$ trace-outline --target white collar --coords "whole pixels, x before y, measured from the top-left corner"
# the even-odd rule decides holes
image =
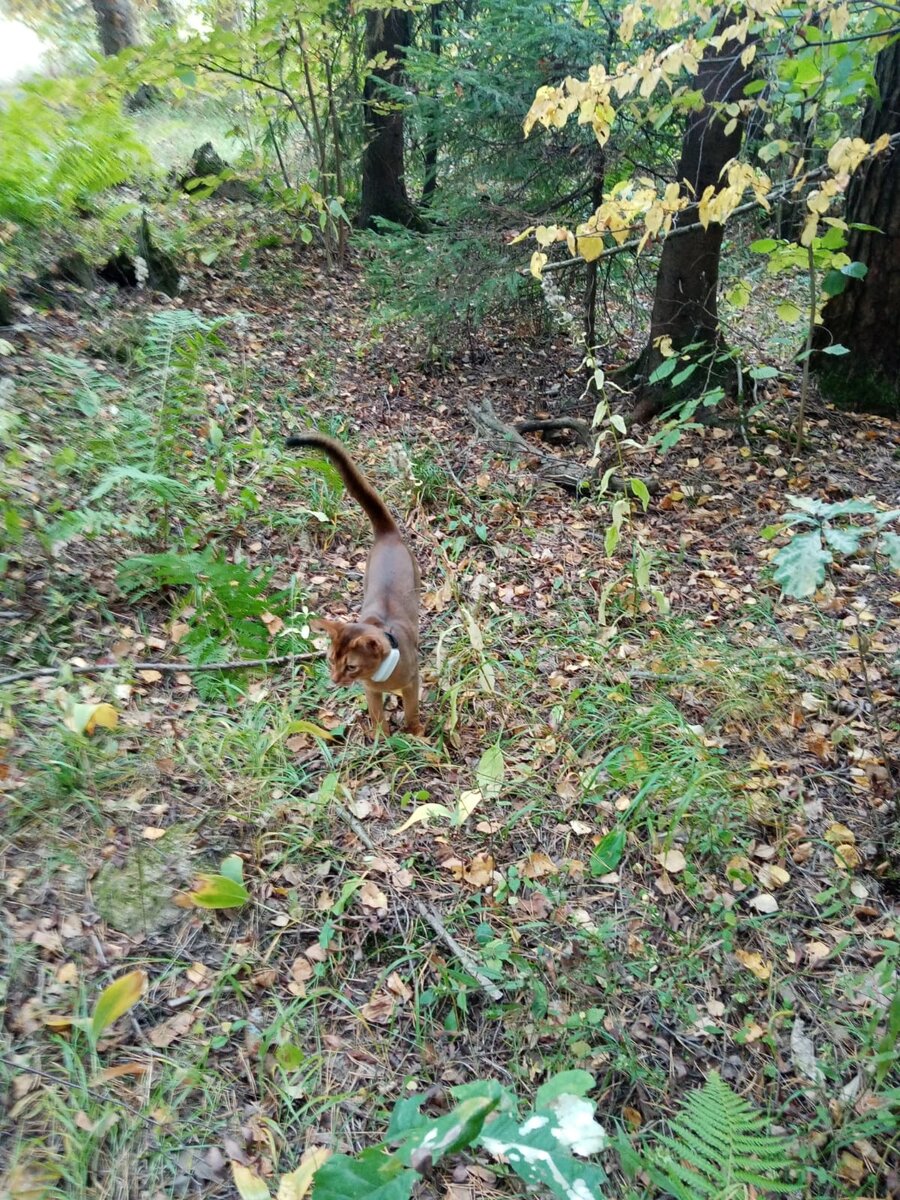
[[[388,654],[376,672],[371,677],[372,682],[379,683],[383,683],[387,681],[395,669],[399,661],[400,655],[399,649],[396,646],[391,648]]]

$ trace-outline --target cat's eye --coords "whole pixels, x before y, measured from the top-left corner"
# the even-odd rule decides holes
[[[346,669],[349,674],[356,674],[360,667],[356,664],[348,664]]]

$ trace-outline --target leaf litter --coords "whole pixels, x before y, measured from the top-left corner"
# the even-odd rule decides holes
[[[369,532],[353,507],[284,464],[279,437],[300,412],[346,436],[402,517],[426,579],[423,645],[428,745],[395,739],[375,751],[358,736],[359,697],[331,691],[316,664],[240,676],[213,687],[202,675],[146,672],[23,681],[7,688],[0,781],[12,817],[4,850],[5,923],[16,957],[8,982],[6,1057],[30,1179],[57,1178],[46,1152],[74,1088],[91,1130],[118,1101],[141,1113],[126,1134],[137,1157],[194,1140],[217,1153],[177,1150],[152,1199],[188,1179],[210,1196],[230,1194],[229,1174],[248,1191],[316,1148],[372,1143],[383,1135],[380,1113],[413,1079],[440,1090],[490,1072],[529,1088],[557,1067],[580,1066],[598,1075],[598,1114],[638,1130],[712,1068],[806,1136],[849,1187],[897,1184],[896,1150],[878,1134],[883,1092],[847,1096],[860,1059],[877,1055],[895,984],[897,863],[884,832],[897,822],[882,742],[893,755],[900,590],[852,560],[837,566],[815,603],[780,601],[770,570],[778,545],[759,536],[784,510],[785,488],[824,500],[872,493],[894,503],[898,426],[823,410],[811,423],[807,456],[798,464],[770,426],[745,445],[732,429],[697,429],[665,457],[643,454],[639,468],[662,483],[639,529],[657,557],[671,616],[658,620],[630,595],[624,558],[605,555],[606,505],[541,484],[528,457],[496,454],[469,423],[469,406],[488,398],[505,419],[548,414],[547,379],[560,375],[578,398],[572,347],[554,335],[537,345],[522,328],[490,326],[436,372],[399,333],[374,347],[367,334],[365,283],[355,269],[330,279],[309,251],[299,277],[203,272],[202,289],[183,300],[211,317],[241,313],[205,386],[207,413],[233,440],[261,439],[256,508],[216,527],[230,561],[272,571],[271,590],[292,589],[294,605],[260,607],[258,622],[272,654],[309,645],[295,631],[309,614],[354,611]],[[137,603],[115,581],[120,552],[103,536],[65,544],[59,596],[28,543],[12,573],[8,666],[184,657],[198,614],[165,587]],[[173,831],[187,842],[191,871],[173,867],[186,906],[176,923],[125,932],[98,915],[91,886],[101,868],[165,846]],[[98,335],[93,316],[52,311],[37,315],[12,364],[19,396],[54,403],[40,354],[51,344],[83,358]],[[102,1037],[89,1091],[68,1077],[73,1014],[100,1009]],[[422,900],[504,997],[498,1006],[410,901]],[[23,486],[76,508],[78,483],[24,467]],[[596,624],[601,587],[614,575],[615,623]],[[112,386],[127,392],[127,372],[95,358]],[[335,812],[342,802],[365,830],[375,852]],[[382,466],[401,443],[409,470],[388,474]],[[236,880],[221,868],[237,854],[243,870]],[[853,640],[871,644],[864,673]],[[155,858],[140,886],[159,887]]]

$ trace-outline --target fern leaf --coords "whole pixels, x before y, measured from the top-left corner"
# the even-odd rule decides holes
[[[659,1138],[659,1147],[644,1163],[654,1183],[678,1200],[743,1200],[754,1192],[759,1195],[780,1194],[796,1190],[796,1184],[788,1180],[796,1165],[789,1156],[787,1140],[766,1133],[766,1120],[746,1099],[736,1095],[714,1071],[702,1088],[691,1093],[670,1123],[670,1133]]]

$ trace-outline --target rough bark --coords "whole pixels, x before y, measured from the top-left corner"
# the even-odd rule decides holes
[[[404,176],[404,114],[396,99],[396,90],[402,87],[404,80],[404,56],[411,40],[412,25],[410,12],[399,9],[366,11],[366,59],[377,59],[381,64],[367,75],[363,95],[364,124],[366,140],[362,158],[362,189],[360,210],[357,223],[362,228],[371,227],[377,217],[412,228],[423,228],[423,222],[408,196]]]
[[[439,118],[436,111],[432,111],[429,115],[424,141],[424,174],[422,196],[422,204],[426,207],[432,203],[437,187],[437,177],[440,142]],[[436,3],[431,6],[430,17],[429,47],[435,58],[440,57],[442,46],[442,26],[443,4]]]
[[[96,19],[99,39],[104,54],[108,56],[116,55],[124,50],[136,47],[140,42],[136,17],[130,0],[91,0]]]
[[[715,346],[719,336],[717,301],[720,252],[724,234],[723,225],[712,223],[707,227],[664,241],[657,281],[648,345],[641,356],[639,371],[645,382],[662,360],[654,343],[661,337],[669,335],[675,348],[699,342]],[[677,179],[699,198],[708,186],[719,187],[722,168],[739,153],[743,134],[742,120],[726,133],[730,118],[720,108],[741,98],[753,71],[740,63],[742,47],[730,40],[719,53],[709,52],[701,62],[696,83],[705,103],[689,117],[683,140]],[[637,421],[647,420],[677,399],[668,387],[653,388],[644,382],[632,418]],[[698,206],[693,203],[679,214],[674,227],[690,225],[698,221]]]
[[[861,165],[852,177],[847,194],[846,221],[875,227],[882,232],[860,229],[850,230],[847,252],[853,260],[865,263],[869,271],[863,280],[848,279],[845,291],[829,300],[823,312],[823,325],[815,344],[820,349],[837,342],[851,351],[841,359],[819,354],[815,361],[825,393],[855,411],[900,412],[900,151],[896,150]],[[900,41],[895,41],[877,55],[875,73],[878,96],[868,101],[859,135],[869,143],[884,133],[894,134],[900,131]]]

